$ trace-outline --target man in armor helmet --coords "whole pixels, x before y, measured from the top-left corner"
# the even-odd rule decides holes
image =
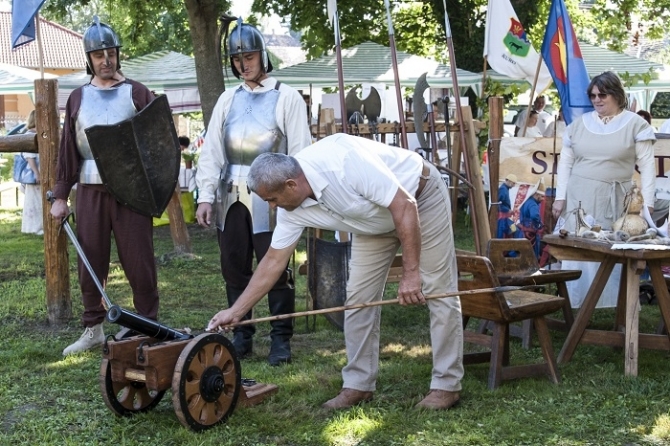
[[[213,111],[199,160],[196,181],[199,191],[197,217],[198,223],[205,228],[216,223],[220,250],[221,270],[225,281],[228,304],[232,306],[247,286],[253,273],[252,265],[254,252],[259,263],[269,248],[275,223],[275,211],[247,188],[247,174],[252,161],[262,153],[275,152],[293,155],[312,143],[302,97],[297,91],[267,75],[272,68],[262,35],[256,28],[238,19],[236,27],[231,31],[227,44],[233,74],[243,81],[239,87],[225,91],[220,97]],[[291,361],[290,341],[293,333],[293,319],[286,319],[272,322],[269,364],[275,366]],[[269,308],[272,316],[295,312],[295,298],[291,273],[287,263],[283,274],[268,294]],[[248,357],[252,352],[252,337],[256,329],[252,325],[234,328],[233,344],[239,358]],[[251,319],[251,311],[244,318]]]
[[[109,125],[131,118],[154,99],[154,95],[142,84],[125,78],[119,70],[119,50],[121,46],[117,34],[107,25],[100,22],[96,16],[93,23],[84,33],[83,44],[91,79],[89,83],[74,90],[69,96],[57,160],[56,183],[54,190],[55,200],[51,209],[52,217],[59,220],[67,216],[69,212],[67,201],[71,189],[77,183],[76,218],[78,239],[99,281],[104,285],[108,278],[112,231],[114,236],[120,261],[132,289],[135,309],[141,316],[157,320],[159,301],[153,243],[153,222],[150,216],[142,215],[121,204],[104,186],[84,130],[95,125]],[[78,271],[84,309],[82,318],[85,330],[81,337],[62,352],[67,355],[90,349],[103,343],[105,339],[102,325],[106,312],[101,302],[101,294],[87,269],[79,258]]]

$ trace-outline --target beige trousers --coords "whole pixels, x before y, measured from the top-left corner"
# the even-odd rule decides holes
[[[419,217],[421,226],[421,245],[420,266],[423,295],[445,293],[457,291],[457,269],[451,221],[451,208],[448,190],[437,169],[431,167],[429,178],[418,200]],[[460,301],[458,297],[438,299],[432,299],[427,302],[430,313],[430,327],[433,362],[430,388],[451,391],[460,391],[463,374],[463,332]],[[379,368],[380,321],[381,307],[346,310],[344,326],[345,340],[348,363],[342,370],[343,387],[364,391],[374,391]],[[401,244],[395,232],[372,236],[353,235],[349,279],[347,286],[347,305],[359,304],[381,300],[389,268]]]

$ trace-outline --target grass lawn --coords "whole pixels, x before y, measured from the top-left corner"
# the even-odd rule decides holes
[[[154,410],[126,418],[117,417],[105,406],[99,385],[101,353],[95,350],[63,359],[61,350],[81,334],[81,305],[76,277],[74,248],[70,248],[71,293],[73,317],[67,326],[55,327],[47,325],[42,238],[20,234],[20,210],[0,209],[0,445],[400,445],[670,445],[670,376],[668,352],[645,350],[640,351],[638,378],[625,378],[623,350],[605,347],[579,346],[571,362],[560,366],[563,381],[557,386],[542,377],[505,382],[496,392],[486,389],[488,365],[467,366],[460,406],[447,412],[418,411],[412,408],[428,390],[431,362],[427,308],[419,307],[383,306],[382,314],[380,372],[374,402],[334,414],[319,407],[341,389],[340,369],[346,361],[342,334],[322,318],[296,320],[292,365],[271,369],[266,361],[269,344],[269,323],[257,326],[254,357],[241,363],[242,376],[279,385],[279,392],[261,404],[250,408],[237,408],[226,423],[199,434],[182,427],[175,414],[169,390]],[[155,236],[161,298],[160,321],[174,328],[189,327],[198,335],[212,315],[225,305],[224,287],[220,275],[215,232],[189,225],[195,260],[171,257],[172,243],[168,227],[156,227]],[[107,292],[112,302],[132,310],[131,293],[114,252]],[[512,362],[535,361],[542,357],[538,346],[525,351],[515,337],[511,347]],[[658,306],[643,305],[639,330],[654,331],[659,319]],[[459,215],[456,234],[458,248],[472,249],[471,231]],[[608,329],[613,319],[613,310],[597,310],[593,324]],[[305,277],[298,276],[297,307],[305,309]],[[552,332],[556,354],[565,340],[565,332]],[[269,314],[265,300],[255,309],[258,318]],[[118,326],[105,324],[106,334],[116,333]],[[304,251],[298,252],[296,265],[304,261]],[[387,297],[393,297],[393,287],[389,287]]]

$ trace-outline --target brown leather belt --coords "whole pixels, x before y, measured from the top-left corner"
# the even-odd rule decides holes
[[[427,162],[429,161],[424,160],[423,163],[423,167],[419,181],[417,190],[415,194],[415,198],[418,199],[423,191],[424,188],[427,182],[427,179],[423,177],[428,177],[430,173],[430,169],[431,163]]]

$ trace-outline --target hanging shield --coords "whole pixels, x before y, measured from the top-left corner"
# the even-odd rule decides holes
[[[180,147],[167,97],[161,94],[141,111],[130,119],[111,125],[97,125],[84,129],[102,180],[106,188],[119,202],[144,215],[160,217],[167,206],[177,184],[180,166]]]
[[[351,242],[333,242],[318,238],[310,237],[308,241],[308,286],[312,299],[314,309],[322,309],[343,306],[346,299],[346,286],[348,278],[348,262],[351,250]],[[323,314],[329,322],[341,330],[344,328],[344,312]]]

